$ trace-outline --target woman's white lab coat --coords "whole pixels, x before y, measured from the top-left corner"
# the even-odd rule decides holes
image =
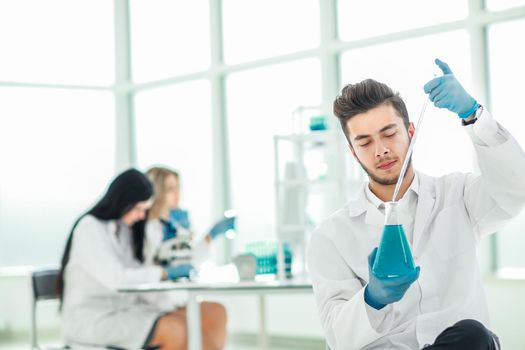
[[[342,208],[320,225],[312,235],[308,252],[308,262],[321,321],[331,349],[421,349],[426,344],[432,344],[439,333],[459,320],[468,318],[478,320],[488,326],[489,319],[483,285],[476,256],[476,246],[482,236],[495,232],[521,211],[525,202],[525,154],[514,139],[485,112],[473,126],[467,127],[475,148],[481,175],[455,173],[435,178],[418,173],[419,182],[412,248],[415,263],[421,267],[420,277],[408,290],[403,299],[380,310],[373,309],[364,302],[364,289],[369,279],[367,256],[380,241],[384,215],[366,199],[364,188]]]
[[[143,266],[134,258],[131,241],[132,237],[130,228],[121,224],[117,235],[117,223],[113,221],[101,221],[89,214],[80,220],[74,232],[69,262],[66,267],[63,310],[63,331],[67,342],[103,345],[112,345],[132,349],[138,349],[142,347],[156,319],[163,313],[174,309],[175,305],[171,304],[169,299],[153,298],[149,295],[118,293],[117,288],[125,284],[155,282],[161,280],[162,270],[159,266]]]

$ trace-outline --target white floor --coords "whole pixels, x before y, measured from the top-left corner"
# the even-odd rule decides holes
[[[13,341],[0,340],[0,350],[30,350],[30,341],[23,341],[19,340]],[[256,345],[238,344],[228,344],[225,350],[256,350],[258,349]],[[287,348],[271,346],[271,350],[295,350],[300,349],[297,347],[285,347]],[[50,341],[42,341],[42,346],[52,346],[54,342]]]
[[[295,340],[274,338],[274,340],[268,339],[270,343],[266,348],[273,350],[326,350],[322,341],[310,341],[306,339],[299,338]],[[0,350],[31,350],[31,343],[29,334],[20,334],[9,337],[0,333]],[[259,350],[255,335],[251,336],[244,335],[230,335],[226,346],[224,350]],[[59,331],[49,331],[39,334],[38,341],[42,348],[51,350],[53,345],[57,345],[62,343],[61,337]]]
[[[30,350],[30,345],[27,343],[22,343],[16,342],[14,343],[0,343],[0,350]],[[251,347],[246,345],[229,345],[224,349],[227,350],[257,350],[256,346]],[[280,348],[272,347],[272,349],[270,350],[296,350],[299,348]]]

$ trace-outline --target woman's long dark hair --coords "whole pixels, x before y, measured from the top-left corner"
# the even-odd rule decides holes
[[[102,199],[92,208],[77,219],[72,228],[66,243],[65,249],[62,257],[60,273],[57,280],[57,291],[62,302],[65,283],[64,276],[65,269],[70,258],[70,252],[73,238],[73,234],[78,224],[83,217],[87,215],[91,215],[102,221],[116,220],[121,218],[139,202],[148,200],[153,194],[153,188],[151,183],[144,174],[137,170],[133,169],[128,169],[116,177],[111,183]],[[136,259],[142,262],[144,261],[143,250],[145,231],[145,220],[141,220],[132,226],[133,241],[133,251]]]

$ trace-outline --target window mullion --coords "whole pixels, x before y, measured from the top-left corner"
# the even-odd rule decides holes
[[[129,4],[128,0],[114,0],[115,56],[115,83],[114,87],[115,103],[116,145],[116,172],[120,171],[131,166],[136,165],[136,152],[132,97],[130,88],[124,88],[129,86],[131,82],[130,31],[130,27]]]

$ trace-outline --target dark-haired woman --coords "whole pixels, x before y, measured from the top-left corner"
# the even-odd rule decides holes
[[[118,347],[128,349],[139,349],[152,345],[160,345],[162,349],[183,349],[187,347],[185,311],[168,302],[169,298],[159,298],[154,300],[146,295],[118,293],[117,288],[125,284],[154,282],[169,278],[174,279],[189,275],[192,266],[163,267],[144,264],[143,247],[146,210],[151,206],[153,191],[151,184],[144,174],[134,169],[130,169],[117,176],[110,185],[102,199],[90,210],[79,218],[75,224],[68,239],[62,260],[62,269],[58,287],[62,298],[63,330],[67,342]],[[205,349],[220,349],[204,337],[203,344]],[[202,318],[203,326],[210,321]]]

